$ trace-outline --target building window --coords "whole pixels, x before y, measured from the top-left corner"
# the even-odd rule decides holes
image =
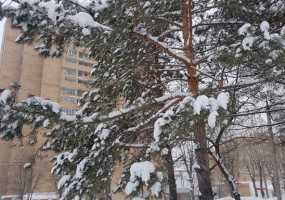
[[[77,58],[77,50],[73,47],[71,47],[67,49],[66,54],[66,62],[71,63],[77,63],[76,56]]]
[[[82,65],[87,67],[91,67],[94,65],[92,63],[80,60],[79,63],[79,65]]]
[[[66,87],[62,88],[63,94],[73,95],[76,96],[77,94],[77,90],[76,89],[68,88],[64,88]]]
[[[78,72],[78,77],[83,77],[87,78],[89,76],[89,72],[80,70]]]
[[[66,77],[64,78],[66,81],[73,82],[77,82],[77,78],[73,77],[64,76]]]
[[[63,108],[62,111],[67,115],[71,116],[76,114],[77,110],[75,109]]]
[[[68,57],[67,56],[65,60],[67,61],[65,62],[76,64],[77,62],[76,58]]]
[[[66,68],[64,68],[64,75],[69,76],[76,76],[77,74],[77,73],[76,69]]]
[[[75,69],[68,68],[64,68],[64,78],[66,81],[73,82],[77,82],[77,70]]]
[[[77,50],[73,47],[71,47],[67,49],[66,54],[68,57],[76,57],[77,55]]]
[[[85,52],[79,52],[79,58],[82,59],[89,59],[89,54]]]
[[[90,82],[88,80],[80,79],[78,79],[78,83],[83,84],[88,84]]]
[[[73,82],[77,82],[83,84],[87,83],[88,82],[87,79],[89,78],[90,72],[86,71],[73,69],[69,68],[64,68],[64,78],[66,81]]]
[[[82,95],[85,91],[84,90],[80,90],[79,88],[79,90],[71,88],[64,88],[66,87],[62,88],[62,90],[63,94],[75,96],[82,96]]]
[[[78,99],[73,97],[65,96],[63,97],[62,98],[63,102],[72,104],[76,104],[77,106],[78,102]]]

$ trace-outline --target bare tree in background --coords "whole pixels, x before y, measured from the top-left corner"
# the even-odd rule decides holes
[[[191,142],[185,142],[181,144],[180,144],[178,148],[179,150],[180,156],[178,160],[185,168],[186,172],[187,172],[188,180],[190,184],[190,198],[191,200],[195,200],[195,186],[193,178],[194,178],[193,175],[194,157],[195,156],[194,153],[193,143]]]
[[[34,169],[32,165],[32,163],[26,163],[18,166],[18,168],[16,176],[17,176],[16,179],[17,195],[20,200],[32,200],[32,198],[34,191],[37,185],[39,180],[40,174],[36,174]]]

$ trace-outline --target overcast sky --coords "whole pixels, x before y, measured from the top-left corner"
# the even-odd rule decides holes
[[[3,36],[4,24],[2,19],[0,22],[0,47],[2,47],[2,42]]]

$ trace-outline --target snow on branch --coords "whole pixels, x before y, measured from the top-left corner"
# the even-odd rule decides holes
[[[75,15],[72,15],[68,17],[71,20],[75,23],[84,28],[88,26],[91,27],[96,28],[100,28],[107,31],[111,31],[112,29],[109,27],[101,24],[94,20],[91,15],[85,12],[80,12]]]
[[[0,103],[5,104],[6,104],[9,98],[11,98],[11,94],[13,93],[9,90],[8,89],[4,90],[1,94],[0,92]]]
[[[160,180],[157,181],[150,185],[152,175],[156,175],[156,179],[162,178],[159,175],[159,173],[155,173],[155,167],[153,163],[149,161],[142,161],[140,162],[136,162],[131,165],[130,170],[130,177],[129,181],[126,186],[125,191],[127,195],[131,195],[133,193],[137,192],[143,184],[148,187],[150,187],[151,195],[152,196],[159,197],[161,190],[161,185]],[[139,196],[134,198],[143,198],[143,200],[145,196]]]
[[[48,19],[55,23],[60,19],[64,18],[71,20],[74,24],[79,26],[83,28],[89,27],[94,28],[98,28],[104,30],[108,32],[112,30],[111,28],[98,22],[96,19],[96,13],[108,7],[110,1],[106,0],[97,0],[93,1],[87,0],[79,0],[75,1],[71,0],[62,1],[48,0],[44,1],[36,0],[12,0],[14,6],[2,6],[2,9],[18,9],[19,5],[26,3],[30,5],[34,10],[43,14],[41,9],[44,9],[47,13]],[[63,6],[65,2],[73,5],[78,8],[76,13],[69,14],[64,6]],[[64,16],[58,12],[58,9],[65,9],[66,16]]]
[[[255,43],[259,42],[260,43],[260,40],[264,42],[260,44],[264,44],[264,43],[269,41],[274,42],[278,44],[284,49],[285,45],[285,41],[284,37],[285,33],[285,26],[281,27],[280,33],[276,32],[274,33],[270,33],[270,25],[267,21],[263,21],[258,25],[260,26],[249,24],[251,23],[246,23],[239,28],[238,30],[238,34],[245,37],[241,40],[241,45],[244,50],[251,50]],[[259,30],[263,34],[261,35],[259,34]],[[262,47],[262,45],[258,46]]]
[[[193,61],[184,55],[180,53],[177,52],[167,45],[166,43],[158,41],[158,38],[156,37],[154,37],[149,34],[143,29],[141,30],[134,30],[134,32],[133,33],[140,37],[142,37],[149,42],[153,43],[156,46],[170,55],[182,62],[186,64],[187,65],[192,65],[194,64]]]
[[[169,101],[170,100],[184,97],[188,96],[192,96],[191,95],[190,93],[172,93],[174,94],[169,94],[156,98],[151,102],[143,104],[137,105],[132,105],[126,108],[122,108],[118,110],[114,111],[111,112],[106,115],[98,115],[95,113],[90,117],[91,116],[82,118],[83,123],[87,123],[86,124],[90,123],[94,123],[103,122],[115,119],[123,116],[130,113],[137,111],[142,110],[147,107],[160,103]]]
[[[189,67],[194,69],[201,74],[205,76],[214,80],[216,80],[216,78],[196,68],[195,66],[205,60],[205,58],[203,58],[199,60],[192,60],[183,54],[178,52],[177,51],[173,49],[165,43],[158,40],[158,37],[155,37],[149,34],[142,28],[139,29],[141,30],[135,29],[133,33],[139,37],[141,37],[147,41],[153,44],[158,48],[165,52],[169,55],[181,62],[188,66]]]
[[[168,108],[165,112],[161,114],[161,117],[157,118],[157,119],[154,124],[153,136],[155,140],[156,143],[158,143],[160,139],[160,135],[161,135],[163,131],[163,127],[169,124],[173,121],[172,119],[180,112],[184,110],[188,106],[189,108],[189,103],[193,108],[193,112],[194,116],[192,117],[195,117],[195,115],[200,115],[201,111],[205,110],[209,112],[208,119],[208,124],[210,128],[214,128],[216,124],[216,119],[218,116],[218,109],[221,108],[225,110],[227,109],[227,105],[229,101],[229,94],[227,93],[220,93],[217,98],[211,97],[210,98],[204,95],[198,96],[196,99],[190,96],[185,98],[181,101],[174,105]]]
[[[22,106],[22,104],[27,104],[29,106],[41,106],[43,110],[51,109],[53,113],[59,113],[61,109],[59,105],[59,104],[56,103],[50,100],[49,100],[39,97],[34,96],[34,97],[29,98],[23,101],[18,104],[15,105],[18,106]]]

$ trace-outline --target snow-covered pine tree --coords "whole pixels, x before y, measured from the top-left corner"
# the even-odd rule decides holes
[[[56,104],[34,97],[9,107],[11,117],[15,117],[13,112],[17,111],[17,124],[32,123],[35,128],[41,125],[51,128],[51,139],[49,144],[52,149],[61,152],[54,163],[53,172],[61,178],[58,184],[63,199],[77,199],[106,189],[110,182],[109,178],[115,165],[125,160],[126,175],[130,175],[122,178],[122,188],[127,184],[127,194],[141,198],[140,185],[147,182],[152,196],[159,196],[161,176],[154,171],[154,167],[150,162],[154,156],[165,153],[165,147],[174,146],[177,141],[196,136],[198,163],[197,173],[201,195],[200,199],[214,199],[209,177],[207,135],[214,126],[218,113],[227,107],[228,96],[223,93],[218,95],[222,90],[241,86],[227,77],[239,71],[237,64],[241,64],[251,75],[259,72],[247,67],[252,60],[244,59],[238,63],[230,53],[246,50],[249,33],[245,23],[249,22],[258,27],[266,19],[253,17],[251,10],[243,9],[245,4],[229,4],[225,1],[208,1],[204,2],[185,0],[180,1],[170,0],[153,1],[111,0],[76,1],[70,0],[37,0],[29,1],[13,0],[17,4],[3,3],[1,14],[10,17],[14,25],[22,29],[23,33],[16,42],[33,42],[42,56],[61,56],[66,44],[71,42],[79,46],[84,46],[90,49],[90,56],[94,57],[98,62],[93,71],[92,89],[81,98],[82,108],[73,119],[65,117]],[[188,85],[193,94],[186,92],[171,91],[173,85],[181,84]],[[274,20],[277,12],[273,10],[269,21],[281,29],[280,17]],[[148,176],[133,175],[143,166],[147,166],[149,172]],[[261,6],[253,10],[264,18],[265,11]],[[136,156],[129,158],[130,149],[140,148]],[[233,12],[237,8],[247,12],[247,19],[239,12]],[[125,103],[118,110],[117,103],[121,96]],[[10,123],[8,116],[5,121],[1,121],[1,128]],[[11,137],[21,130],[7,132]],[[218,145],[223,134],[218,134],[216,140]],[[269,29],[262,26],[265,37]],[[277,5],[282,1],[274,1],[271,5]],[[282,44],[282,30],[278,42]],[[259,56],[253,55],[254,64]],[[217,99],[208,97],[204,95],[217,96]],[[135,145],[142,138],[144,143]],[[249,41],[251,45],[258,40]],[[263,1],[259,4],[264,4],[269,1]],[[221,158],[215,157],[219,163]],[[252,1],[252,6],[257,1]],[[197,127],[202,128],[198,132]],[[228,180],[233,184],[234,180]],[[233,196],[237,193],[233,190]]]

